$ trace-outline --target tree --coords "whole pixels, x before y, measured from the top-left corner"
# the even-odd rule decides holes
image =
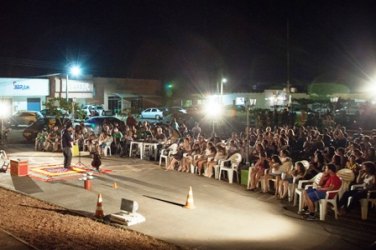
[[[72,100],[67,100],[63,98],[49,98],[44,104],[46,108],[48,111],[48,115],[54,117],[60,121],[60,124],[63,124],[64,119],[70,118],[70,114],[72,111],[72,107],[74,111],[74,118],[83,119],[85,115],[83,111],[82,111],[77,103],[70,101]]]
[[[324,100],[331,96],[335,94],[346,93],[350,93],[350,91],[348,87],[342,84],[336,83],[313,83],[308,86],[308,93],[311,97],[312,98],[318,100]]]

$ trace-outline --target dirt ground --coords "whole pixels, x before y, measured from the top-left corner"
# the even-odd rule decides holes
[[[2,188],[0,188],[0,227],[5,230],[27,242],[38,249],[181,249],[181,248],[166,242],[161,241],[134,231],[116,227],[99,222],[87,217],[82,216],[61,207],[47,203],[19,193]]]

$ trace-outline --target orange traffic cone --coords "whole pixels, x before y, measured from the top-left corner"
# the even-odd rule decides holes
[[[112,186],[113,189],[117,189],[118,187],[117,183],[115,181]]]
[[[189,192],[187,196],[187,200],[185,205],[184,207],[189,209],[193,209],[195,208],[194,204],[193,195],[192,188],[190,185],[190,188]]]
[[[104,213],[102,208],[102,204],[103,200],[102,199],[102,195],[100,194],[98,194],[98,198],[97,203],[95,215],[96,218],[102,218],[104,217]]]

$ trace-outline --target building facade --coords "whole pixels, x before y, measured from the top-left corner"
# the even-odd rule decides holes
[[[87,103],[102,104],[105,110],[110,110],[116,113],[138,112],[146,107],[157,106],[161,106],[163,102],[163,90],[161,81],[157,80],[141,79],[115,78],[93,77],[94,87],[94,93],[93,98],[87,99]]]
[[[12,78],[0,78],[0,96],[2,107],[7,109],[9,109],[5,111],[11,115],[17,112],[26,110],[31,111],[38,111],[42,109],[43,104],[46,100],[50,93],[50,87],[48,79],[40,79]]]

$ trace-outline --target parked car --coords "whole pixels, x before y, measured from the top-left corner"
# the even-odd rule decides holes
[[[96,116],[103,116],[104,110],[103,106],[99,105],[84,105],[83,107],[82,105],[81,111],[82,109],[87,117]]]
[[[69,112],[65,110],[58,108],[56,110],[52,110],[46,109],[41,110],[40,113],[45,117],[56,117],[57,115],[62,118],[64,117],[68,117],[69,116]]]
[[[28,126],[32,124],[38,120],[39,119],[44,117],[40,112],[34,111],[20,111],[22,112],[18,112],[10,118],[10,125],[13,126],[17,127],[20,126]]]
[[[104,110],[103,106],[99,105],[97,105],[96,104],[95,109],[98,113],[99,116],[103,116],[104,114]]]
[[[158,120],[163,118],[164,116],[164,114],[162,110],[157,108],[148,108],[141,112],[141,118],[156,119]]]
[[[87,127],[91,129],[97,134],[98,134],[102,131],[100,131],[105,121],[113,125],[116,123],[119,125],[119,129],[122,131],[126,130],[125,129],[125,123],[121,120],[115,117],[107,116],[102,116],[100,117],[94,117],[87,119],[84,123],[85,127]]]
[[[54,126],[54,125],[58,125],[60,128],[64,125],[61,124],[61,122],[63,123],[66,121],[62,119],[57,119],[53,118],[43,117],[44,118],[40,118],[30,126],[24,129],[23,134],[23,136],[27,142],[33,142],[37,136],[37,134],[43,130],[44,128],[48,129]]]
[[[183,108],[178,106],[174,106],[174,107],[163,108],[165,109],[159,108],[164,111],[164,113],[172,114],[176,113],[180,113],[187,114],[187,110]]]

